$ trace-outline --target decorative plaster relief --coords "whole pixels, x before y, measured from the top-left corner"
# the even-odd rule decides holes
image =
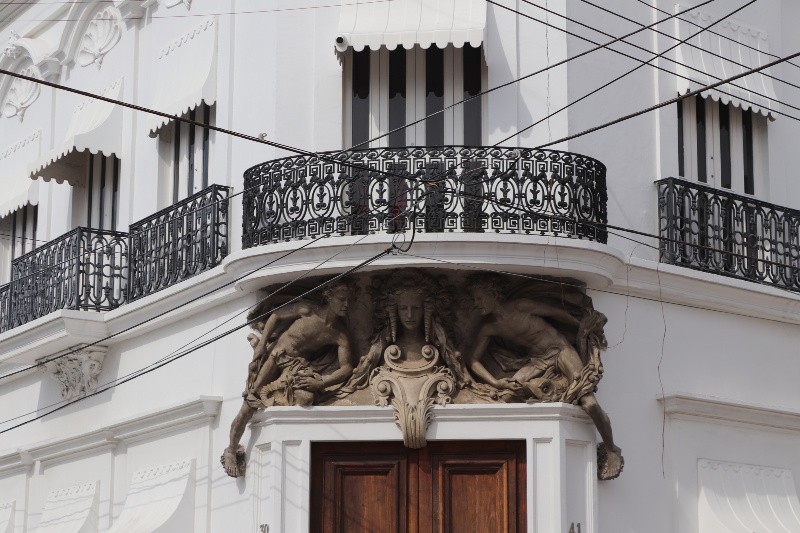
[[[0,533],[13,533],[15,529],[14,521],[15,505],[15,500],[0,503]]]
[[[700,531],[725,531],[747,533],[754,531],[800,531],[800,503],[791,470],[765,466],[751,465],[704,459],[699,459],[698,464],[698,514]]]
[[[11,84],[9,91],[2,105],[2,116],[9,118],[16,116],[22,121],[26,110],[38,97],[40,93],[40,84],[20,78],[16,78]],[[42,79],[38,68],[32,65],[21,70],[20,74],[34,78]]]
[[[37,130],[37,131],[25,138],[19,141],[14,144],[7,147],[0,153],[0,160],[6,159],[13,155],[14,153],[23,148],[29,144],[38,140],[41,136],[41,130]]]
[[[121,16],[119,10],[112,6],[108,6],[97,12],[89,23],[81,42],[76,61],[82,66],[88,66],[95,63],[100,69],[104,57],[119,41],[122,35],[121,22]]]
[[[194,507],[194,459],[185,459],[173,463],[140,470],[134,473],[122,512],[108,533],[125,533],[133,531],[172,531],[175,525],[179,524],[182,531],[193,531]]]
[[[402,433],[405,446],[414,449],[422,448],[427,444],[426,431],[433,419],[433,403],[441,405],[450,404],[457,389],[452,372],[444,366],[434,366],[439,360],[439,351],[433,346],[427,344],[421,348],[421,362],[413,359],[397,345],[390,345],[384,352],[385,366],[376,367],[370,379],[370,386],[377,405],[386,406],[390,401],[395,413],[395,421]]]
[[[62,384],[62,397],[67,400],[86,395],[95,391],[97,387],[97,381],[102,369],[103,361],[107,351],[107,347],[97,346],[92,346],[72,354],[59,357],[44,364],[40,369],[51,375]]]
[[[167,8],[171,8],[181,4],[183,4],[188,11],[191,7],[192,0],[165,0],[165,5]]]
[[[57,490],[50,491],[42,513],[38,533],[60,533],[66,531],[97,531],[99,494],[100,481],[92,481],[79,484]]]
[[[19,43],[21,36],[16,32],[12,30],[7,44],[4,49],[3,54],[7,57],[11,59],[16,59],[22,51],[22,48]]]
[[[247,338],[254,351],[248,369],[243,405],[232,424],[230,442],[220,459],[226,472],[234,478],[245,475],[245,449],[239,444],[247,424],[257,410],[277,406],[392,404],[405,444],[415,449],[424,446],[435,403],[508,403],[561,402],[579,405],[593,420],[604,441],[598,448],[598,477],[611,480],[619,475],[624,465],[620,449],[613,442],[610,422],[593,395],[604,372],[599,353],[607,347],[604,331],[606,317],[594,309],[591,300],[577,282],[518,280],[509,276],[483,274],[470,276],[455,271],[408,269],[396,269],[387,273],[359,274],[328,285],[321,300],[302,299],[282,309],[280,315],[268,314],[275,302],[265,302],[251,313],[254,331]]]
[[[159,59],[164,58],[177,49],[189,43],[199,35],[213,27],[215,23],[214,18],[209,18],[187,33],[173,40],[166,46],[161,49],[159,55]]]

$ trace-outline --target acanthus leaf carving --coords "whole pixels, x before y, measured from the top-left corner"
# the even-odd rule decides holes
[[[19,44],[21,37],[18,33],[12,30],[7,44],[4,49],[3,54],[7,57],[11,59],[16,59],[21,52],[22,48]]]
[[[375,368],[369,381],[376,405],[385,406],[391,403],[395,413],[395,421],[402,433],[405,447],[417,449],[427,445],[426,432],[433,419],[433,404],[445,405],[451,403],[457,389],[455,379],[451,371],[443,366],[433,366],[439,361],[439,352],[435,347],[428,345],[423,348],[422,356],[429,361],[421,367],[400,361],[402,350],[396,345],[390,345],[384,352],[385,365]]]
[[[122,34],[120,13],[116,8],[109,6],[97,12],[89,23],[81,42],[76,61],[82,66],[96,65],[100,69],[104,57],[119,41]]]
[[[63,399],[67,400],[91,394],[97,389],[97,382],[101,372],[107,348],[100,346],[93,346],[68,355],[64,355],[45,362],[41,368],[43,372],[50,374],[53,378],[60,382],[62,386],[61,394]]]

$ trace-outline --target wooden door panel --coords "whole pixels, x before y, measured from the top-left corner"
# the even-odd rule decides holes
[[[420,503],[430,501],[432,507],[424,513],[431,527],[420,530],[441,533],[479,533],[483,532],[512,533],[525,530],[525,450],[523,441],[501,442],[436,442],[421,450],[422,456]]]
[[[388,450],[364,445],[348,446],[343,450],[341,446],[323,445],[312,450],[312,479],[311,530],[327,533],[349,533],[353,532],[376,533],[405,533],[407,529],[408,470],[406,450],[392,442]]]
[[[405,449],[401,443],[333,443],[312,445],[312,476],[311,531],[327,533],[361,532],[434,533],[513,533],[525,530],[525,443],[521,441],[476,442],[432,442],[420,450]]]

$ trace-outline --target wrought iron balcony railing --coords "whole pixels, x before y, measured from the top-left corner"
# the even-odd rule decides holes
[[[800,211],[794,210],[681,179],[667,178],[657,182],[659,203],[661,260],[665,262],[695,269],[768,284],[795,291],[800,291]]]
[[[130,226],[130,233],[78,228],[12,261],[11,282],[0,287],[0,333],[61,309],[108,311],[129,301],[157,291],[215,267],[228,253],[228,187],[213,185],[195,195]]]
[[[128,298],[131,301],[160,290],[217,266],[228,255],[228,202],[229,188],[213,184],[204,190],[159,212],[131,225],[129,232],[130,243],[129,247],[130,275]]]
[[[11,281],[0,291],[4,313],[2,321],[6,330],[26,323],[60,309],[104,311],[114,309],[124,301],[127,279],[127,234],[123,233],[79,227],[12,261]]]
[[[328,235],[357,235],[380,232],[395,233],[415,226],[419,232],[500,232],[574,237],[606,242],[607,202],[605,165],[594,159],[564,152],[518,148],[444,147],[410,147],[324,153],[319,156],[296,156],[267,162],[248,169],[244,174],[243,217],[243,247]]]

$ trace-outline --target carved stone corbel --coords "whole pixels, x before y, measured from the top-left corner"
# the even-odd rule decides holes
[[[50,375],[62,385],[61,395],[63,399],[67,400],[90,394],[96,390],[98,377],[102,371],[102,366],[108,348],[102,346],[92,346],[72,354],[59,357],[47,362],[41,367],[42,371]]]
[[[377,405],[385,406],[391,403],[395,413],[395,421],[403,435],[404,445],[409,448],[417,449],[426,446],[426,431],[433,419],[433,404],[445,405],[451,402],[456,391],[455,380],[450,370],[443,366],[435,367],[439,359],[439,351],[431,345],[426,345],[422,350],[423,361],[419,362],[402,361],[402,351],[398,345],[389,345],[384,352],[385,366],[375,367],[370,380],[371,389]]]

